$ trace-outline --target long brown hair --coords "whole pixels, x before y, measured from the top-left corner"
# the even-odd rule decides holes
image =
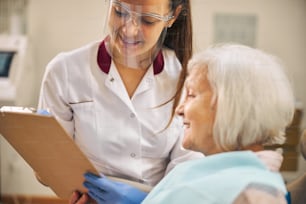
[[[187,72],[187,64],[192,55],[193,48],[192,33],[191,11],[190,0],[171,0],[171,7],[173,11],[180,5],[182,6],[182,10],[176,20],[171,27],[167,29],[167,33],[164,41],[164,45],[175,51],[176,55],[180,62],[182,66],[182,70],[180,76],[177,86],[177,90],[173,98],[174,102],[171,119],[175,113],[175,109],[178,104],[180,98],[181,92]]]

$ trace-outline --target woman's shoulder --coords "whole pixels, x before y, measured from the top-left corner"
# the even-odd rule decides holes
[[[166,47],[163,47],[162,50],[163,55],[165,59],[166,60],[173,61],[171,60],[177,61],[178,64],[179,62],[179,61],[176,55],[174,50]]]
[[[64,60],[68,61],[70,60],[74,61],[78,61],[82,59],[87,58],[89,55],[90,57],[92,53],[97,53],[98,48],[100,43],[99,41],[95,41],[74,49],[66,51],[61,52],[56,55],[52,60],[53,61],[60,60]]]
[[[92,42],[85,45],[81,47],[67,51],[64,51],[59,53],[54,57],[53,57],[47,65],[46,70],[47,72],[61,70],[64,68],[69,69],[67,68],[72,68],[76,71],[78,66],[79,67],[83,67],[94,61],[100,43],[101,42],[97,41],[96,42]]]
[[[165,69],[167,73],[173,73],[175,75],[179,74],[182,68],[181,64],[176,55],[174,51],[174,50],[164,47],[162,50],[163,57],[164,63],[164,71]]]

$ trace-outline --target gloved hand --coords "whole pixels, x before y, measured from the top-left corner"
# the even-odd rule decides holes
[[[88,193],[90,197],[91,197],[95,200],[100,204],[140,204],[144,199],[147,195],[148,194],[134,187],[127,184],[115,181],[113,181],[105,177],[99,177],[91,173],[86,173],[84,176],[86,180],[83,185],[88,189]]]
[[[37,114],[42,115],[51,115],[49,111],[44,109],[38,109],[36,112]]]

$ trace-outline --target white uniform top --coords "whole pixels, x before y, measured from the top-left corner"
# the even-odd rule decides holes
[[[181,140],[183,136],[182,121],[175,117],[169,128],[164,130],[168,123],[172,109],[173,102],[162,105],[174,96],[181,66],[173,51],[168,49],[163,49],[145,75],[131,98],[129,97],[115,65],[107,53],[103,42],[96,42],[70,52],[58,54],[48,65],[43,80],[38,109],[47,109],[56,117],[95,166],[99,172],[144,183],[148,185],[154,185],[170,170],[178,163],[189,159],[203,157],[203,154],[183,150],[181,146]]]

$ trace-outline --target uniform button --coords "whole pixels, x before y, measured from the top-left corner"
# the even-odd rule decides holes
[[[131,113],[130,116],[131,118],[135,118],[135,114],[133,113]]]
[[[110,77],[110,82],[113,82],[114,80],[113,76],[111,79]]]
[[[130,155],[133,159],[134,157],[135,159],[136,155],[135,153],[131,153]]]

